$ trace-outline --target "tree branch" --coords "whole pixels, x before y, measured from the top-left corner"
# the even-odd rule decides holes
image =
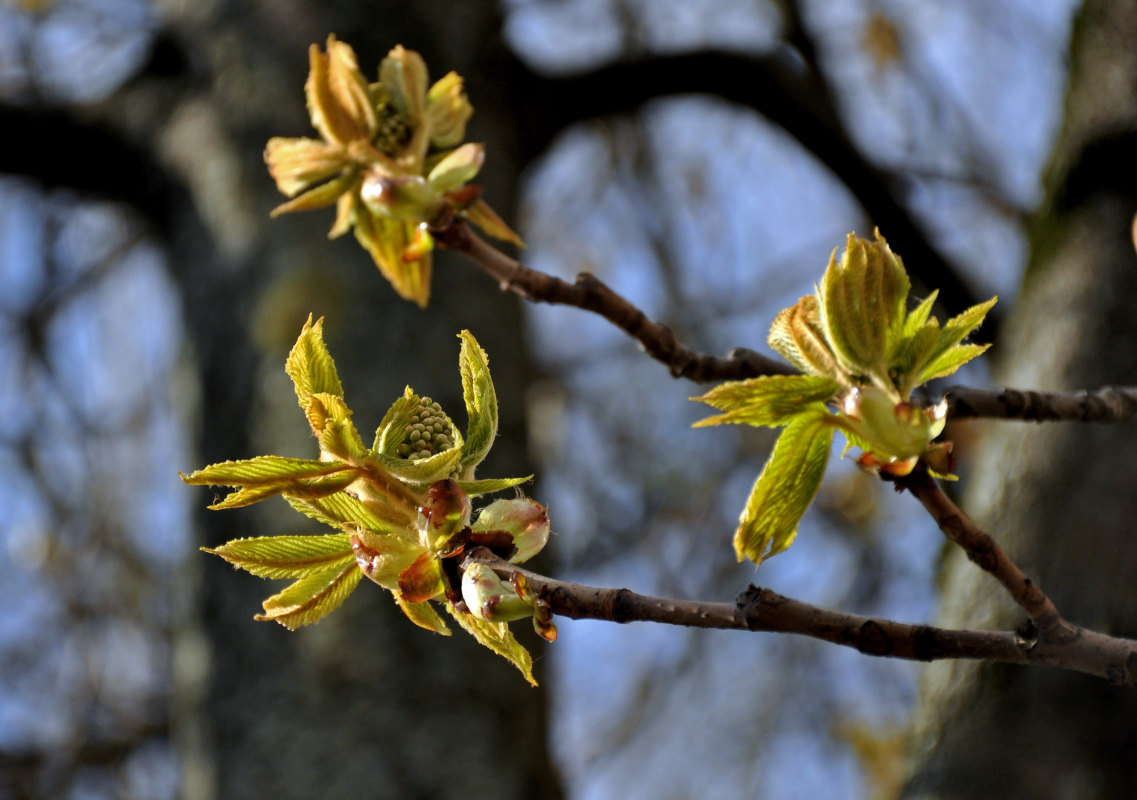
[[[1036,638],[1009,631],[954,630],[867,617],[823,608],[782,596],[772,590],[751,585],[732,603],[710,602],[651,597],[624,589],[600,588],[549,578],[500,560],[484,548],[475,548],[462,557],[462,568],[475,561],[489,565],[503,579],[519,573],[556,614],[574,619],[593,619],[623,623],[643,621],[702,628],[773,632],[802,635],[855,649],[866,655],[921,661],[968,659],[1008,663],[1048,665],[1095,675],[1120,685],[1137,685],[1137,641],[1112,637],[1069,625],[1072,634],[1062,641]]]
[[[573,284],[526,266],[495,248],[475,233],[465,221],[459,218],[431,231],[441,245],[470,259],[499,283],[500,288],[529,301],[573,306],[602,316],[637,340],[648,355],[666,365],[673,376],[703,382],[745,379],[762,375],[798,374],[791,366],[745,348],[735,348],[725,358],[698,353],[683,345],[666,325],[651,321],[642,311],[590,273],[580,273]],[[955,386],[945,390],[949,419],[983,418],[1032,421],[1122,422],[1137,417],[1137,387],[1107,386],[1097,390],[1068,393],[1050,393],[1010,389],[994,390]]]
[[[748,350],[735,350],[726,358],[697,353],[683,345],[667,326],[652,321],[643,312],[590,273],[580,273],[572,284],[552,276],[529,268],[502,253],[482,239],[462,219],[455,219],[446,226],[432,231],[438,243],[469,258],[497,281],[503,291],[510,291],[529,301],[574,306],[600,315],[636,339],[647,354],[666,365],[674,377],[683,377],[698,382],[733,380],[773,374],[797,374],[791,366]]]
[[[970,560],[997,579],[1016,602],[1029,616],[1039,639],[1051,642],[1065,641],[1078,635],[1076,627],[1065,621],[1053,603],[1040,587],[1011,560],[990,535],[980,528],[952,502],[932,477],[922,470],[918,470],[896,483],[910,490],[932,516],[945,535],[964,550]]]
[[[1122,422],[1137,416],[1137,387],[1107,386],[1096,390],[1067,393],[1049,393],[1011,389],[995,390],[975,389],[963,386],[954,386],[945,391],[948,407],[948,416],[953,419],[986,418],[1033,421]]]

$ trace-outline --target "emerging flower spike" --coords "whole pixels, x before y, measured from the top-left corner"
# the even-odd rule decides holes
[[[529,615],[541,636],[556,638],[548,606],[538,596],[506,586],[489,591],[475,607],[463,601],[467,580],[458,574],[458,557],[468,549],[481,546],[512,563],[524,562],[543,549],[551,532],[546,508],[525,497],[492,502],[475,513],[470,498],[519,485],[533,477],[475,480],[474,473],[497,433],[497,403],[486,356],[470,332],[462,331],[459,363],[469,423],[464,436],[438,403],[407,388],[383,418],[370,449],[365,446],[352,420],[334,363],[323,341],[322,322],[309,318],[285,363],[300,405],[319,446],[319,458],[310,460],[270,456],[215,464],[181,478],[188,484],[232,486],[235,490],[211,509],[240,507],[280,494],[296,510],[335,529],[332,534],[271,536],[234,540],[216,548],[202,548],[260,577],[293,580],[287,588],[264,601],[264,612],[256,619],[273,620],[292,629],[318,621],[339,606],[365,576],[392,593],[399,606],[414,624],[448,636],[449,629],[435,608],[437,602],[480,642],[512,662],[533,683],[531,655],[515,640],[506,623]],[[469,578],[471,587],[488,585],[484,570]]]
[[[973,306],[941,326],[931,314],[936,292],[906,312],[910,282],[901,260],[877,231],[872,242],[850,233],[839,261],[835,249],[818,290],[776,316],[767,339],[771,347],[805,374],[793,376],[767,376],[723,384],[697,399],[723,412],[696,423],[696,427],[732,423],[785,428],[753,488],[733,539],[737,556],[758,562],[787,549],[795,538],[800,519],[812,501],[823,478],[834,430],[841,430],[849,444],[864,451],[857,464],[870,471],[893,476],[908,475],[921,460],[934,473],[949,478],[953,465],[950,442],[931,444],[945,427],[946,403],[922,409],[910,401],[912,390],[928,381],[952,374],[963,364],[984,352],[990,346],[961,343],[978,327],[998,298]]]
[[[485,156],[482,144],[460,144],[473,109],[464,93],[462,78],[452,71],[428,88],[427,68],[420,55],[397,45],[380,64],[378,82],[369,83],[360,71],[353,48],[329,35],[325,52],[313,44],[309,50],[310,73],[304,88],[311,121],[322,139],[272,137],[263,155],[278,189],[291,199],[273,210],[272,215],[336,205],[336,218],[329,235],[333,239],[351,230],[399,295],[424,307],[429,300],[433,241],[428,228],[445,223],[456,214],[467,217],[495,237],[523,246],[520,239],[481,198],[479,188],[468,184],[481,169]]]

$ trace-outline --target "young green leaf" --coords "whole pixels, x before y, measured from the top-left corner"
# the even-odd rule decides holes
[[[509,488],[531,481],[534,476],[530,475],[525,477],[498,479],[489,479],[469,481],[457,480],[458,485],[470,497],[497,492]]]
[[[319,498],[301,498],[286,496],[286,501],[296,510],[309,517],[334,528],[341,529],[348,525],[357,525],[369,530],[384,533],[401,526],[398,522],[386,519],[373,509],[373,504],[366,504],[344,492],[338,492]]]
[[[399,607],[413,623],[425,629],[448,637],[451,632],[444,621],[429,601],[418,603],[408,603],[396,593],[395,600]]]
[[[492,446],[497,431],[498,421],[497,398],[488,367],[488,358],[471,333],[464,329],[458,336],[462,340],[459,362],[464,399],[469,420],[466,439],[462,447],[462,455],[459,465],[459,475],[466,479],[471,479],[475,468],[485,457]]]
[[[794,540],[800,520],[811,503],[820,485],[828,459],[833,430],[827,419],[827,412],[822,411],[812,414],[800,415],[789,424],[778,438],[773,451],[757,480],[741,517],[733,540],[738,561],[748,558],[760,565],[763,560],[787,549]]]
[[[182,478],[185,483],[195,485],[251,486],[272,484],[285,480],[308,480],[333,474],[346,469],[347,465],[340,462],[292,458],[277,456],[262,456],[251,459],[220,462],[196,471],[187,476],[183,474]]]
[[[292,379],[300,408],[306,412],[312,395],[316,393],[326,393],[342,397],[343,393],[334,362],[327,349],[323,339],[323,318],[313,322],[311,313],[286,361],[286,372]]]
[[[341,462],[332,462],[271,456],[264,456],[247,460],[222,462],[181,477],[185,483],[193,485],[225,485],[242,487],[239,491],[233,492],[223,500],[210,506],[213,511],[246,506],[277,494],[282,494],[300,497],[319,497],[343,490],[356,479],[356,473]]]
[[[688,399],[705,403],[723,412],[694,423],[694,428],[731,423],[758,426],[779,427],[787,424],[796,416],[808,411],[817,411],[817,405],[834,397],[840,386],[833,378],[811,375],[774,375],[724,383],[701,396]]]
[[[905,311],[910,282],[901,262],[877,231],[873,243],[849,233],[845,251],[838,263],[835,248],[819,290],[823,318],[829,341],[844,366],[854,374],[885,375],[887,357],[900,339],[906,316]]]
[[[528,652],[516,639],[510,631],[507,624],[502,622],[496,623],[477,618],[471,614],[460,612],[447,601],[446,606],[447,610],[456,621],[481,644],[514,664],[532,686],[538,685],[532,674],[532,657]]]
[[[254,619],[276,621],[291,630],[316,622],[339,607],[356,587],[363,576],[354,559],[341,567],[314,574],[298,580],[281,592],[263,601],[265,613],[256,615]]]
[[[349,564],[355,564],[355,557],[351,547],[350,536],[346,533],[313,536],[302,535],[258,537],[233,540],[216,548],[200,548],[205,552],[219,556],[235,566],[263,578],[280,579],[298,579],[330,571],[336,571]]]
[[[770,347],[803,372],[814,375],[827,376],[843,381],[847,380],[846,372],[837,364],[837,358],[827,340],[821,317],[818,301],[816,295],[809,295],[799,299],[798,303],[780,312],[775,319],[768,334],[768,342]]]
[[[317,439],[322,453],[337,459],[348,461],[363,457],[366,449],[352,420],[352,413],[342,397],[324,392],[312,393],[305,413],[313,432]]]

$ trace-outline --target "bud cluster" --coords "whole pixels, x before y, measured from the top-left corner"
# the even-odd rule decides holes
[[[439,404],[428,397],[422,397],[419,402],[419,409],[410,419],[406,427],[407,437],[397,449],[398,456],[410,460],[423,459],[450,449],[454,444],[445,432],[451,427],[451,423]]]

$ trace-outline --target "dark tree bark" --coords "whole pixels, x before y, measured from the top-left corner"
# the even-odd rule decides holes
[[[1137,382],[1137,261],[1129,233],[1137,201],[1131,155],[1137,148],[1137,7],[1130,3],[1088,0],[1074,28],[1066,116],[1049,169],[1047,202],[1032,224],[1032,259],[1021,291],[998,344],[997,383],[1015,387],[1070,389]],[[1137,544],[1133,539],[1133,520],[1137,518],[1137,431],[1131,423],[1112,425],[990,423],[984,426],[981,451],[965,482],[969,489],[963,505],[1044,588],[1069,620],[1119,636],[1137,636]],[[1048,670],[956,663],[929,667],[921,713],[925,749],[906,796],[922,798],[1111,798],[1131,796],[1137,784],[1137,695],[1085,676]],[[1021,615],[987,576],[953,553],[944,586],[943,624],[1007,628],[1022,622]]]

